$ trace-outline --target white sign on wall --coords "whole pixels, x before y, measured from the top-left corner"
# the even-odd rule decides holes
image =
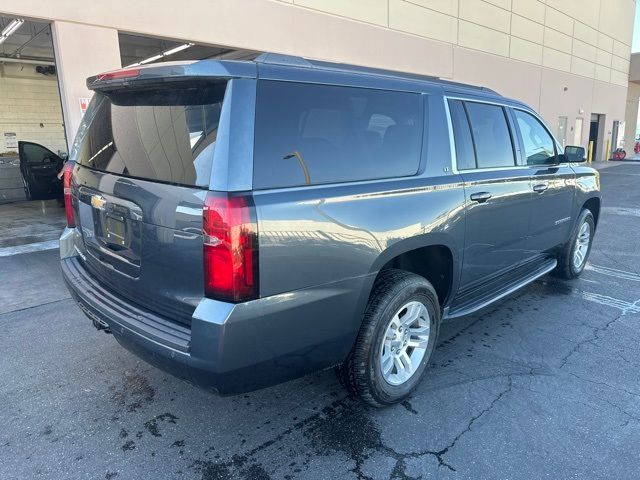
[[[83,116],[86,111],[88,107],[90,100],[90,98],[79,98],[79,102],[81,113]]]
[[[4,132],[4,138],[5,148],[8,150],[17,150],[18,146],[18,142],[16,133],[14,132]]]

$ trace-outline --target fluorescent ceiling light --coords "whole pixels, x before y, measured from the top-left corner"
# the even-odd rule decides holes
[[[165,51],[161,53],[140,61],[140,62],[129,65],[123,68],[127,68],[142,65],[153,62],[167,56],[171,55],[189,48],[195,44],[191,43],[186,43],[170,49]]]
[[[24,22],[24,20],[22,19],[14,19],[4,28],[0,34],[0,36],[5,37],[7,37],[17,30]]]
[[[186,49],[194,45],[193,43],[185,43],[187,44],[180,45],[176,47],[163,52],[162,56],[168,56]]]
[[[0,33],[0,44],[2,43],[13,33],[25,22],[21,19],[13,19]]]
[[[139,62],[140,65],[152,62],[159,59],[163,57],[162,53],[157,55],[153,56],[143,60]]]

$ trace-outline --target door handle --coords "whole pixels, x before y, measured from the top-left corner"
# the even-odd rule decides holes
[[[544,183],[540,183],[542,184],[537,184],[533,186],[533,191],[537,192],[538,193],[542,193],[548,189],[548,184]]]
[[[479,193],[474,193],[470,195],[470,199],[473,201],[480,203],[486,202],[488,200],[493,196],[490,192],[477,192]]]

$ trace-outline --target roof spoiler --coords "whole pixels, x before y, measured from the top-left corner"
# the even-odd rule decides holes
[[[240,78],[257,78],[257,68],[255,63],[250,62],[227,60],[203,60],[187,62],[167,62],[121,69],[106,72],[87,78],[86,83],[88,90],[109,90],[132,84],[161,83],[191,80],[201,80],[217,78],[221,79]]]

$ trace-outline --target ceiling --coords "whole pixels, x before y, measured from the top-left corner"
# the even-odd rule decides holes
[[[53,46],[51,36],[51,31],[49,23],[31,21],[27,20],[12,34],[0,45],[0,57],[7,57],[18,58],[42,61],[54,61]],[[0,16],[0,31],[6,27],[14,18],[8,17]]]
[[[119,38],[122,66],[127,66],[158,54],[185,43],[184,41],[177,41],[145,36],[136,35],[123,33],[119,33]],[[197,60],[211,58],[244,59],[252,59],[256,57],[258,53],[250,51],[230,49],[223,47],[195,44],[189,48],[163,58],[162,61]]]
[[[50,62],[54,61],[53,45],[49,23],[27,20],[0,45],[0,61],[5,57]],[[127,66],[158,54],[185,43],[186,42],[124,33],[119,33],[119,38],[122,66]],[[250,59],[257,57],[257,52],[230,49],[223,47],[195,44],[189,48],[171,55],[162,58],[162,61],[197,60],[209,58]],[[14,19],[11,17],[0,16],[0,31]]]

